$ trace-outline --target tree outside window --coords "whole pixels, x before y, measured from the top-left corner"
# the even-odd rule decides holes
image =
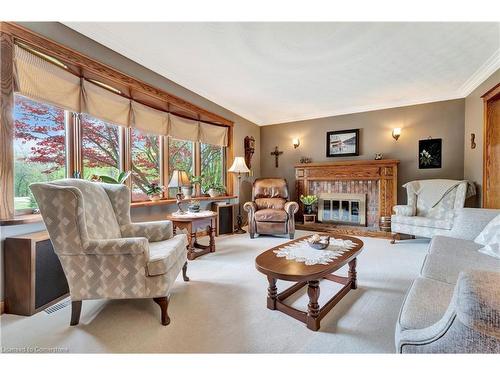
[[[210,145],[201,143],[201,172],[203,176],[202,190],[205,192],[207,191],[210,185],[215,185],[217,184],[224,185],[224,178],[225,174],[224,165],[224,148],[220,146]]]
[[[186,171],[191,176],[193,172],[194,142],[188,141],[178,140],[170,138],[169,141],[169,178],[171,178],[173,170],[177,170]],[[169,197],[174,197],[177,192],[177,188],[169,188]]]
[[[132,200],[147,200],[148,198],[146,191],[148,186],[152,183],[160,184],[160,147],[161,137],[156,135],[147,135],[135,129],[131,129],[131,147],[132,169]]]
[[[81,152],[83,163],[83,178],[88,179],[93,175],[105,175],[117,178],[120,172],[120,135],[119,126],[113,125],[85,114],[81,114],[81,123],[82,147]]]
[[[20,95],[15,95],[14,102],[14,197],[14,206],[16,211],[23,210],[31,210],[38,207],[29,188],[30,184],[34,182],[46,182],[66,177],[66,149],[65,110],[46,104],[34,101]]]

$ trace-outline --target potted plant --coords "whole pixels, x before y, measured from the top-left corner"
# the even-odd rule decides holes
[[[92,175],[91,178],[92,181],[98,181],[106,183],[115,184],[124,184],[124,183],[130,175],[132,171],[124,171],[119,174],[117,178],[111,177],[113,176],[103,175]]]
[[[191,175],[190,177],[190,181],[194,189],[198,185],[201,187],[203,183],[204,179],[204,175],[202,174],[199,176],[195,176]]]
[[[220,196],[224,194],[226,190],[224,185],[218,182],[216,182],[208,185],[208,191],[207,191],[210,197],[216,197]]]
[[[200,210],[200,202],[198,200],[194,199],[192,200],[191,200],[188,207],[188,211],[191,212],[199,212]]]
[[[304,205],[304,213],[307,214],[312,214],[313,212],[312,206],[318,201],[318,197],[314,195],[305,195],[307,196],[302,195],[300,196],[300,200]]]
[[[151,184],[147,186],[146,193],[152,202],[153,201],[157,201],[161,199],[162,199],[163,192],[165,188],[157,183],[151,183]]]

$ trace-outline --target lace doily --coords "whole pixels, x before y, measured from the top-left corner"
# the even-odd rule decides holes
[[[344,253],[355,247],[355,243],[349,240],[336,239],[332,238],[330,240],[330,244],[325,250],[318,250],[310,247],[305,239],[283,247],[274,251],[277,257],[284,257],[288,260],[293,260],[297,262],[305,263],[305,265],[327,264],[339,257]]]
[[[171,216],[178,217],[204,217],[213,215],[213,212],[208,210],[202,210],[204,211],[194,212],[187,212],[183,214],[179,214],[175,212],[171,214],[173,215]]]

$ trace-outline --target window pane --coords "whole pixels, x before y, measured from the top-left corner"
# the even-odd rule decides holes
[[[224,147],[201,143],[201,172],[204,177],[204,182],[202,188],[204,192],[207,190],[206,188],[208,184],[219,184],[224,185],[224,177],[225,173],[224,162]]]
[[[148,185],[152,183],[160,184],[160,143],[161,137],[156,135],[148,135],[141,132],[136,129],[131,129],[131,146],[132,168],[132,200],[144,200],[148,199],[146,192]]]
[[[36,208],[37,206],[28,185],[35,182],[45,182],[66,177],[65,118],[65,110],[56,107],[31,100],[19,95],[15,95],[14,102],[14,124],[15,128],[14,143],[14,205],[16,210],[24,210]]]
[[[83,164],[83,178],[88,179],[93,175],[105,175],[116,178],[119,174],[120,160],[120,134],[119,127],[105,122],[87,115],[81,115],[82,156]]]
[[[193,167],[194,143],[191,141],[185,141],[169,138],[169,180],[171,177],[174,169],[186,171],[189,175],[193,175]],[[174,197],[177,192],[177,188],[169,188],[169,197]]]

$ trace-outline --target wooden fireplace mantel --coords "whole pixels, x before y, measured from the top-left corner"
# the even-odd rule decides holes
[[[387,216],[391,216],[393,206],[397,204],[397,167],[400,160],[388,159],[381,160],[358,160],[331,162],[299,164],[295,164],[296,188],[297,196],[309,194],[309,188],[310,182],[319,181],[347,181],[370,180],[378,182],[379,202],[379,217]]]

